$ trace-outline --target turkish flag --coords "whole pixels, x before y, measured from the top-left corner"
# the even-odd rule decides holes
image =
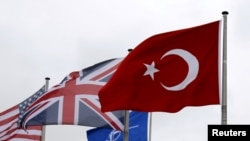
[[[216,104],[220,104],[219,91],[219,37],[219,31],[220,21],[215,21],[206,24],[189,28],[158,34],[147,39],[141,43],[125,57],[111,78],[107,83],[99,92],[99,98],[101,105],[101,109],[103,112],[115,110],[133,110],[149,112],[155,111],[172,112],[177,112],[187,106],[202,106]]]

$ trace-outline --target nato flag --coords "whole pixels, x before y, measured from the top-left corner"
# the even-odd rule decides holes
[[[147,141],[148,135],[147,136],[148,128],[148,113],[146,112],[139,112],[133,111],[131,112],[130,113],[129,134],[129,141]],[[95,128],[87,131],[87,135],[88,141],[123,141],[123,132],[118,130],[114,130],[106,128]]]

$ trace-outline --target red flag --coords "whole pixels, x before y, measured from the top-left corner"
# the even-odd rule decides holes
[[[177,112],[187,106],[202,106],[214,104],[219,104],[219,29],[220,21],[216,21],[198,26],[174,31],[160,34],[151,37],[147,39],[140,44],[131,52],[127,56],[121,63],[114,74],[104,87],[99,92],[99,98],[101,105],[102,112],[117,110],[133,110],[150,112],[152,111]]]

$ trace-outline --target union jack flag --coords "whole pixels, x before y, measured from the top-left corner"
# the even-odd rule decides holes
[[[62,82],[48,90],[45,94],[27,108],[20,119],[19,125],[24,128],[31,125],[58,125],[62,124],[75,125],[80,125],[94,127],[107,127],[112,128],[118,130],[123,130],[123,123],[124,113],[123,111],[101,112],[101,107],[98,96],[98,92],[106,83],[112,75],[122,60],[122,58],[117,58],[104,61],[79,71],[72,72],[62,80]]]

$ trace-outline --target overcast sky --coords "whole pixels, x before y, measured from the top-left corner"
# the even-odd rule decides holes
[[[228,109],[228,124],[250,124],[249,100],[250,98],[249,92],[250,68],[249,58],[250,48],[250,31],[249,27],[250,23],[250,1],[244,0],[237,1],[233,0],[220,0],[216,1],[208,0],[20,0],[0,0],[0,63],[1,67],[0,74],[0,96],[0,111],[3,111],[19,103],[30,96],[42,86],[45,82],[45,77],[51,77],[50,84],[51,87],[59,83],[66,75],[75,70],[79,70],[104,60],[119,57],[125,57],[128,53],[127,49],[133,48],[145,39],[155,34],[194,26],[217,20],[222,19],[222,11],[229,11],[228,20],[227,62]],[[196,108],[188,107],[177,113],[163,113],[161,112],[153,113],[152,128],[152,141],[181,141],[185,140],[190,141],[207,141],[207,124],[221,124],[221,108],[218,104],[213,106],[195,107]],[[53,141],[57,140],[64,141],[87,141],[86,135],[86,131],[90,127],[63,125],[65,126],[46,126],[46,141]]]

